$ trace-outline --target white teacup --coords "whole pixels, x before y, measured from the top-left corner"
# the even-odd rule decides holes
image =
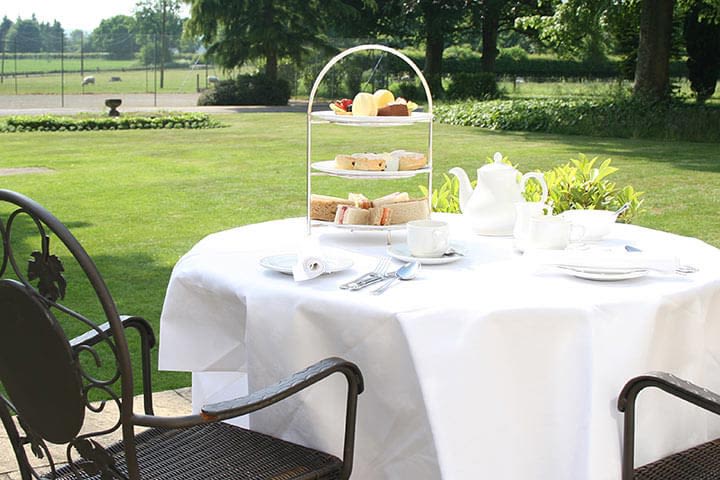
[[[525,242],[526,248],[543,249],[563,249],[567,247],[570,242],[581,240],[586,230],[581,226],[575,225],[564,217],[547,215],[534,217],[530,218],[527,236]]]
[[[449,249],[449,227],[447,222],[431,220],[417,220],[408,222],[407,227],[407,242],[411,255],[415,257],[441,257]]]
[[[532,218],[540,217],[552,214],[552,206],[546,204],[542,202],[518,202],[515,204],[516,214],[516,219],[513,233],[516,248],[523,250],[529,234],[530,222]]]

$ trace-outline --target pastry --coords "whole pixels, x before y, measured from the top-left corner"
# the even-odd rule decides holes
[[[352,104],[352,114],[355,116],[377,116],[377,107],[373,95],[369,93],[364,92],[360,92],[354,97]]]
[[[338,155],[335,157],[335,161],[337,168],[347,170],[383,171],[386,169],[388,156],[387,154],[360,153],[349,155]]]
[[[384,89],[378,89],[373,95],[378,110],[395,101],[395,97],[394,97],[393,93],[388,90]]]
[[[390,153],[390,155],[393,159],[397,159],[398,166],[397,170],[403,171],[412,170],[416,170],[425,167],[427,164],[427,158],[423,153],[411,152],[403,150],[396,150]],[[388,164],[388,170],[390,170],[390,166]]]

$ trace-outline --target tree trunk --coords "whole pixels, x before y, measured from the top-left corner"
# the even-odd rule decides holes
[[[278,74],[278,46],[271,41],[264,46],[266,62],[265,69],[265,73],[268,78],[273,81],[277,80]],[[263,14],[263,23],[267,29],[277,28],[274,24],[274,18],[275,14],[274,9],[274,0],[265,0]]]
[[[483,13],[482,26],[482,72],[494,73],[497,56],[499,52],[497,48],[498,32],[499,28],[500,6],[495,2],[490,2]]]
[[[278,76],[278,56],[277,49],[270,47],[267,49],[266,58],[265,73],[268,78],[273,81],[277,80]]]
[[[442,25],[437,25],[441,22],[433,21],[432,17],[426,17],[426,28],[427,28],[424,72],[433,95],[438,97],[442,96],[443,89],[442,84],[442,63],[444,47],[444,35],[442,29]]]
[[[666,98],[670,94],[669,75],[669,66],[674,0],[643,0],[640,22],[640,38],[638,48],[637,62],[635,74],[634,95],[658,99]]]

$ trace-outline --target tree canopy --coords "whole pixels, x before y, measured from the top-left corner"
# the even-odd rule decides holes
[[[265,59],[265,74],[272,80],[277,79],[279,61],[283,58],[289,58],[299,62],[300,58],[311,49],[326,49],[330,47],[325,33],[332,14],[334,20],[341,18],[350,21],[358,16],[357,2],[338,0],[248,0],[225,2],[214,0],[187,0],[191,7],[191,17],[188,23],[190,33],[201,36],[204,43],[218,64],[226,68],[233,68],[253,59]],[[369,6],[369,0],[365,0],[361,4]]]

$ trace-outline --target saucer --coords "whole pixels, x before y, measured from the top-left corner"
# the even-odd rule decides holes
[[[260,265],[271,270],[286,274],[292,274],[294,265],[297,264],[298,259],[297,254],[291,253],[286,254],[282,254],[265,257],[259,260]],[[348,269],[353,265],[353,261],[348,258],[333,257],[326,259],[327,263],[327,268],[325,273],[332,273]]]
[[[416,257],[411,254],[407,245],[408,244],[395,244],[387,247],[387,253],[392,257],[405,262],[416,261],[425,265],[434,265],[445,264],[455,262],[463,258],[463,255],[452,255],[437,257]],[[463,253],[463,249],[456,245],[451,244],[451,247],[460,252]]]

